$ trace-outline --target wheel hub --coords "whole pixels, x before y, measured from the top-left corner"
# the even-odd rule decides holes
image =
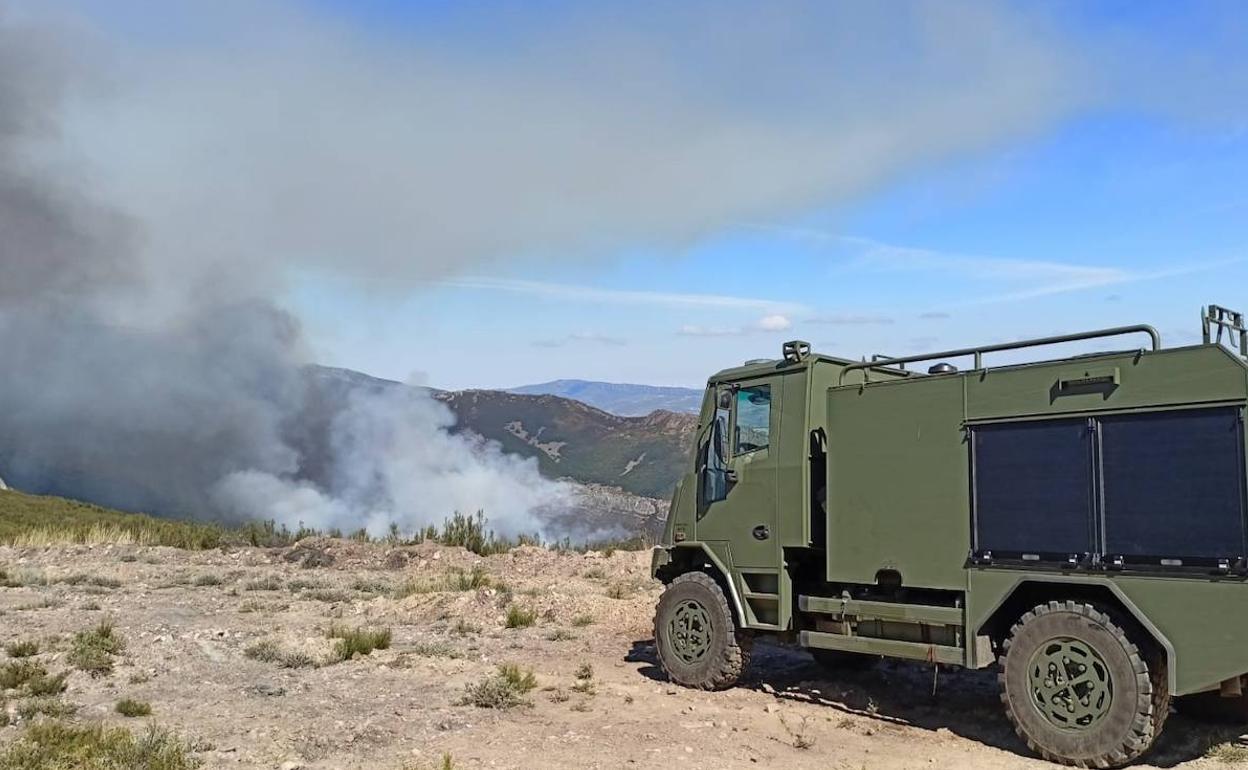
[[[1113,697],[1113,683],[1107,665],[1095,649],[1083,641],[1067,637],[1053,639],[1043,644],[1033,655],[1027,668],[1033,704],[1050,723],[1062,729],[1083,730],[1096,725],[1110,710]]]
[[[679,603],[673,612],[668,624],[671,647],[679,659],[687,664],[693,664],[704,658],[710,651],[712,636],[710,616],[708,612],[698,601],[686,600]]]

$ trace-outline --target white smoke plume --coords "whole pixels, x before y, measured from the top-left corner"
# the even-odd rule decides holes
[[[450,410],[421,391],[413,388],[393,388],[377,392],[353,391],[347,395],[348,406],[333,417],[329,433],[330,477],[318,485],[252,469],[229,474],[214,488],[214,501],[224,510],[244,518],[258,509],[293,527],[301,524],[321,529],[336,528],[345,530],[363,527],[373,534],[383,533],[393,522],[408,531],[418,525],[441,521],[448,511],[488,511],[492,522],[500,522],[506,535],[542,533],[546,526],[533,512],[572,503],[573,493],[569,485],[542,479],[533,460],[505,454],[494,444],[466,435],[449,433],[455,422]]]
[[[290,280],[316,273],[382,291],[415,291],[424,282],[509,259],[598,258],[625,244],[678,245],[736,222],[778,217],[851,199],[926,164],[1043,130],[1103,95],[1104,88],[1055,23],[998,2],[625,4],[612,10],[547,9],[541,18],[499,9],[483,22],[385,32],[281,2],[51,4],[29,1],[0,6],[0,471],[17,487],[164,513],[271,517],[292,524],[413,528],[481,507],[503,532],[532,531],[535,509],[565,500],[565,487],[540,479],[534,466],[451,432],[447,411],[418,393],[361,393],[314,430],[319,397],[305,373],[311,358],[297,322],[278,301]]]

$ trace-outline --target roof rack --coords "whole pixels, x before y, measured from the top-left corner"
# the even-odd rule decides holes
[[[1248,327],[1246,327],[1244,314],[1218,305],[1211,304],[1202,310],[1202,324],[1203,340],[1206,345],[1215,342],[1221,345],[1224,331],[1228,333],[1228,337],[1232,334],[1238,333],[1238,341],[1239,355],[1248,359]],[[1212,329],[1215,325],[1217,329],[1216,340],[1212,337]]]
[[[841,370],[838,385],[844,385],[846,373],[861,369],[864,373],[864,381],[869,380],[870,370],[882,368],[882,364],[892,367],[899,367],[905,364],[947,358],[974,356],[974,370],[983,369],[983,355],[987,353],[1057,344],[1138,333],[1148,334],[1153,352],[1161,348],[1160,334],[1151,325],[1131,325],[1057,336],[1032,339],[1015,342],[951,350],[897,358],[881,357],[879,361],[857,363],[846,366]],[[1248,344],[1248,330],[1242,330],[1241,342]]]

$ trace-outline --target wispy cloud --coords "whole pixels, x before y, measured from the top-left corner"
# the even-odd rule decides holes
[[[822,244],[846,253],[842,269],[881,272],[937,272],[977,281],[986,286],[984,295],[956,303],[960,305],[995,304],[1168,278],[1204,272],[1248,261],[1248,257],[1237,257],[1201,262],[1190,262],[1144,270],[1064,262],[966,254],[887,243],[869,238],[829,233],[814,229],[747,224],[746,227],[778,233],[795,239]],[[935,311],[924,318],[948,316]]]
[[[741,336],[755,333],[776,332],[788,330],[792,327],[792,322],[788,317],[780,314],[773,314],[762,317],[754,323],[749,325],[734,327],[691,325],[685,325],[680,328],[677,333],[682,336],[707,337]]]
[[[529,295],[572,302],[578,302],[665,306],[686,309],[706,308],[754,310],[771,313],[802,312],[806,308],[795,303],[759,298],[709,294],[678,293],[616,289],[528,280],[484,277],[466,277],[438,281],[435,285],[453,288],[495,291]]]
[[[627,339],[591,332],[574,332],[563,337],[554,339],[538,340],[532,343],[533,347],[550,348],[557,348],[574,343],[584,343],[612,347],[622,347],[628,344]]]

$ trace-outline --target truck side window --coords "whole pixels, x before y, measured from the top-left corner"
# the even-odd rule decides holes
[[[737,409],[734,446],[733,455],[740,455],[766,448],[769,444],[771,399],[769,384],[741,388],[737,393]]]

